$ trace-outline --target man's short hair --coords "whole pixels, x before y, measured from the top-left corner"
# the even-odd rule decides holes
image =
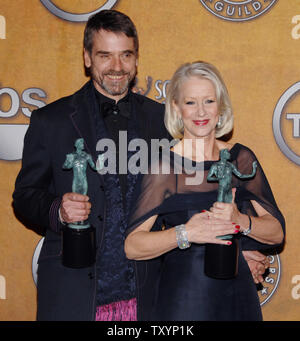
[[[136,54],[138,54],[139,45],[137,31],[135,26],[131,19],[126,15],[122,13],[115,10],[103,10],[90,17],[86,25],[84,33],[84,47],[87,52],[91,55],[93,44],[93,37],[94,33],[100,30],[104,30],[116,33],[124,33],[128,37],[134,39],[134,46]]]

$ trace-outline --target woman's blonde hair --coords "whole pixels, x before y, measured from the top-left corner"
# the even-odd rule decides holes
[[[179,96],[181,87],[183,83],[193,76],[210,80],[214,85],[216,93],[220,119],[220,124],[217,125],[216,130],[216,137],[218,138],[229,133],[233,128],[233,116],[231,103],[226,86],[218,70],[211,64],[199,61],[200,62],[186,63],[179,67],[173,76],[168,86],[165,107],[165,126],[173,138],[178,139],[182,138],[184,128],[183,123],[176,112],[173,103],[178,103]]]

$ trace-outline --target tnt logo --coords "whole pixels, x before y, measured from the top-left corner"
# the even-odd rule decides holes
[[[280,149],[286,157],[296,164],[300,166],[300,147],[299,143],[300,133],[300,115],[299,111],[300,107],[300,81],[299,81],[288,88],[282,95],[278,101],[274,110],[273,119],[273,131],[276,142]]]
[[[300,113],[288,113],[287,112],[286,117],[288,120],[292,120],[293,124],[293,136],[294,138],[298,137],[299,139],[300,135]]]
[[[0,39],[6,39],[6,21],[4,16],[0,15]]]
[[[6,281],[4,276],[0,275],[0,300],[3,299],[3,300],[6,299]]]

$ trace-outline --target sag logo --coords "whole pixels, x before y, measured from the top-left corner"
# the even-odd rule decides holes
[[[276,142],[283,154],[289,159],[296,164],[300,166],[300,155],[294,152],[293,150],[299,150],[299,145],[296,143],[299,142],[300,134],[300,113],[295,112],[300,105],[300,96],[298,96],[300,89],[300,82],[297,82],[285,91],[279,100],[274,110],[273,119],[273,131]]]
[[[240,22],[251,20],[261,15],[267,11],[275,4],[277,0],[200,0],[203,6],[210,12],[219,18],[224,19],[229,21]]]
[[[97,9],[93,11],[87,13],[77,14],[65,11],[61,9],[50,0],[40,0],[43,5],[53,14],[58,17],[65,20],[73,22],[86,22],[90,16],[102,10],[110,9],[116,4],[118,0],[108,0],[101,6]]]
[[[297,15],[292,18],[292,23],[295,24],[296,24],[293,28],[291,32],[292,38],[295,39],[299,39],[300,37],[300,22],[299,24],[300,19],[300,15]]]
[[[292,284],[296,284],[295,285],[292,289],[291,295],[293,299],[298,300],[300,297],[300,275],[296,275],[292,277]]]
[[[0,15],[0,39],[6,39],[6,21],[4,16]]]
[[[261,306],[268,302],[275,292],[278,286],[279,280],[280,280],[281,272],[280,260],[279,255],[275,254],[276,255],[269,255],[268,257],[270,262],[270,266],[268,270],[268,274],[265,278],[264,282],[259,286],[261,287],[258,292],[259,297]]]

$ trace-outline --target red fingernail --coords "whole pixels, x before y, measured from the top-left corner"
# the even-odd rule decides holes
[[[226,243],[228,244],[226,245],[231,245],[233,243],[230,241]]]
[[[237,224],[233,222],[232,224],[234,225]]]
[[[239,225],[235,225],[236,230],[237,229],[240,229],[240,226]]]
[[[200,212],[205,212],[205,210],[203,210]]]
[[[234,231],[234,233],[238,233],[240,231],[238,229]]]

